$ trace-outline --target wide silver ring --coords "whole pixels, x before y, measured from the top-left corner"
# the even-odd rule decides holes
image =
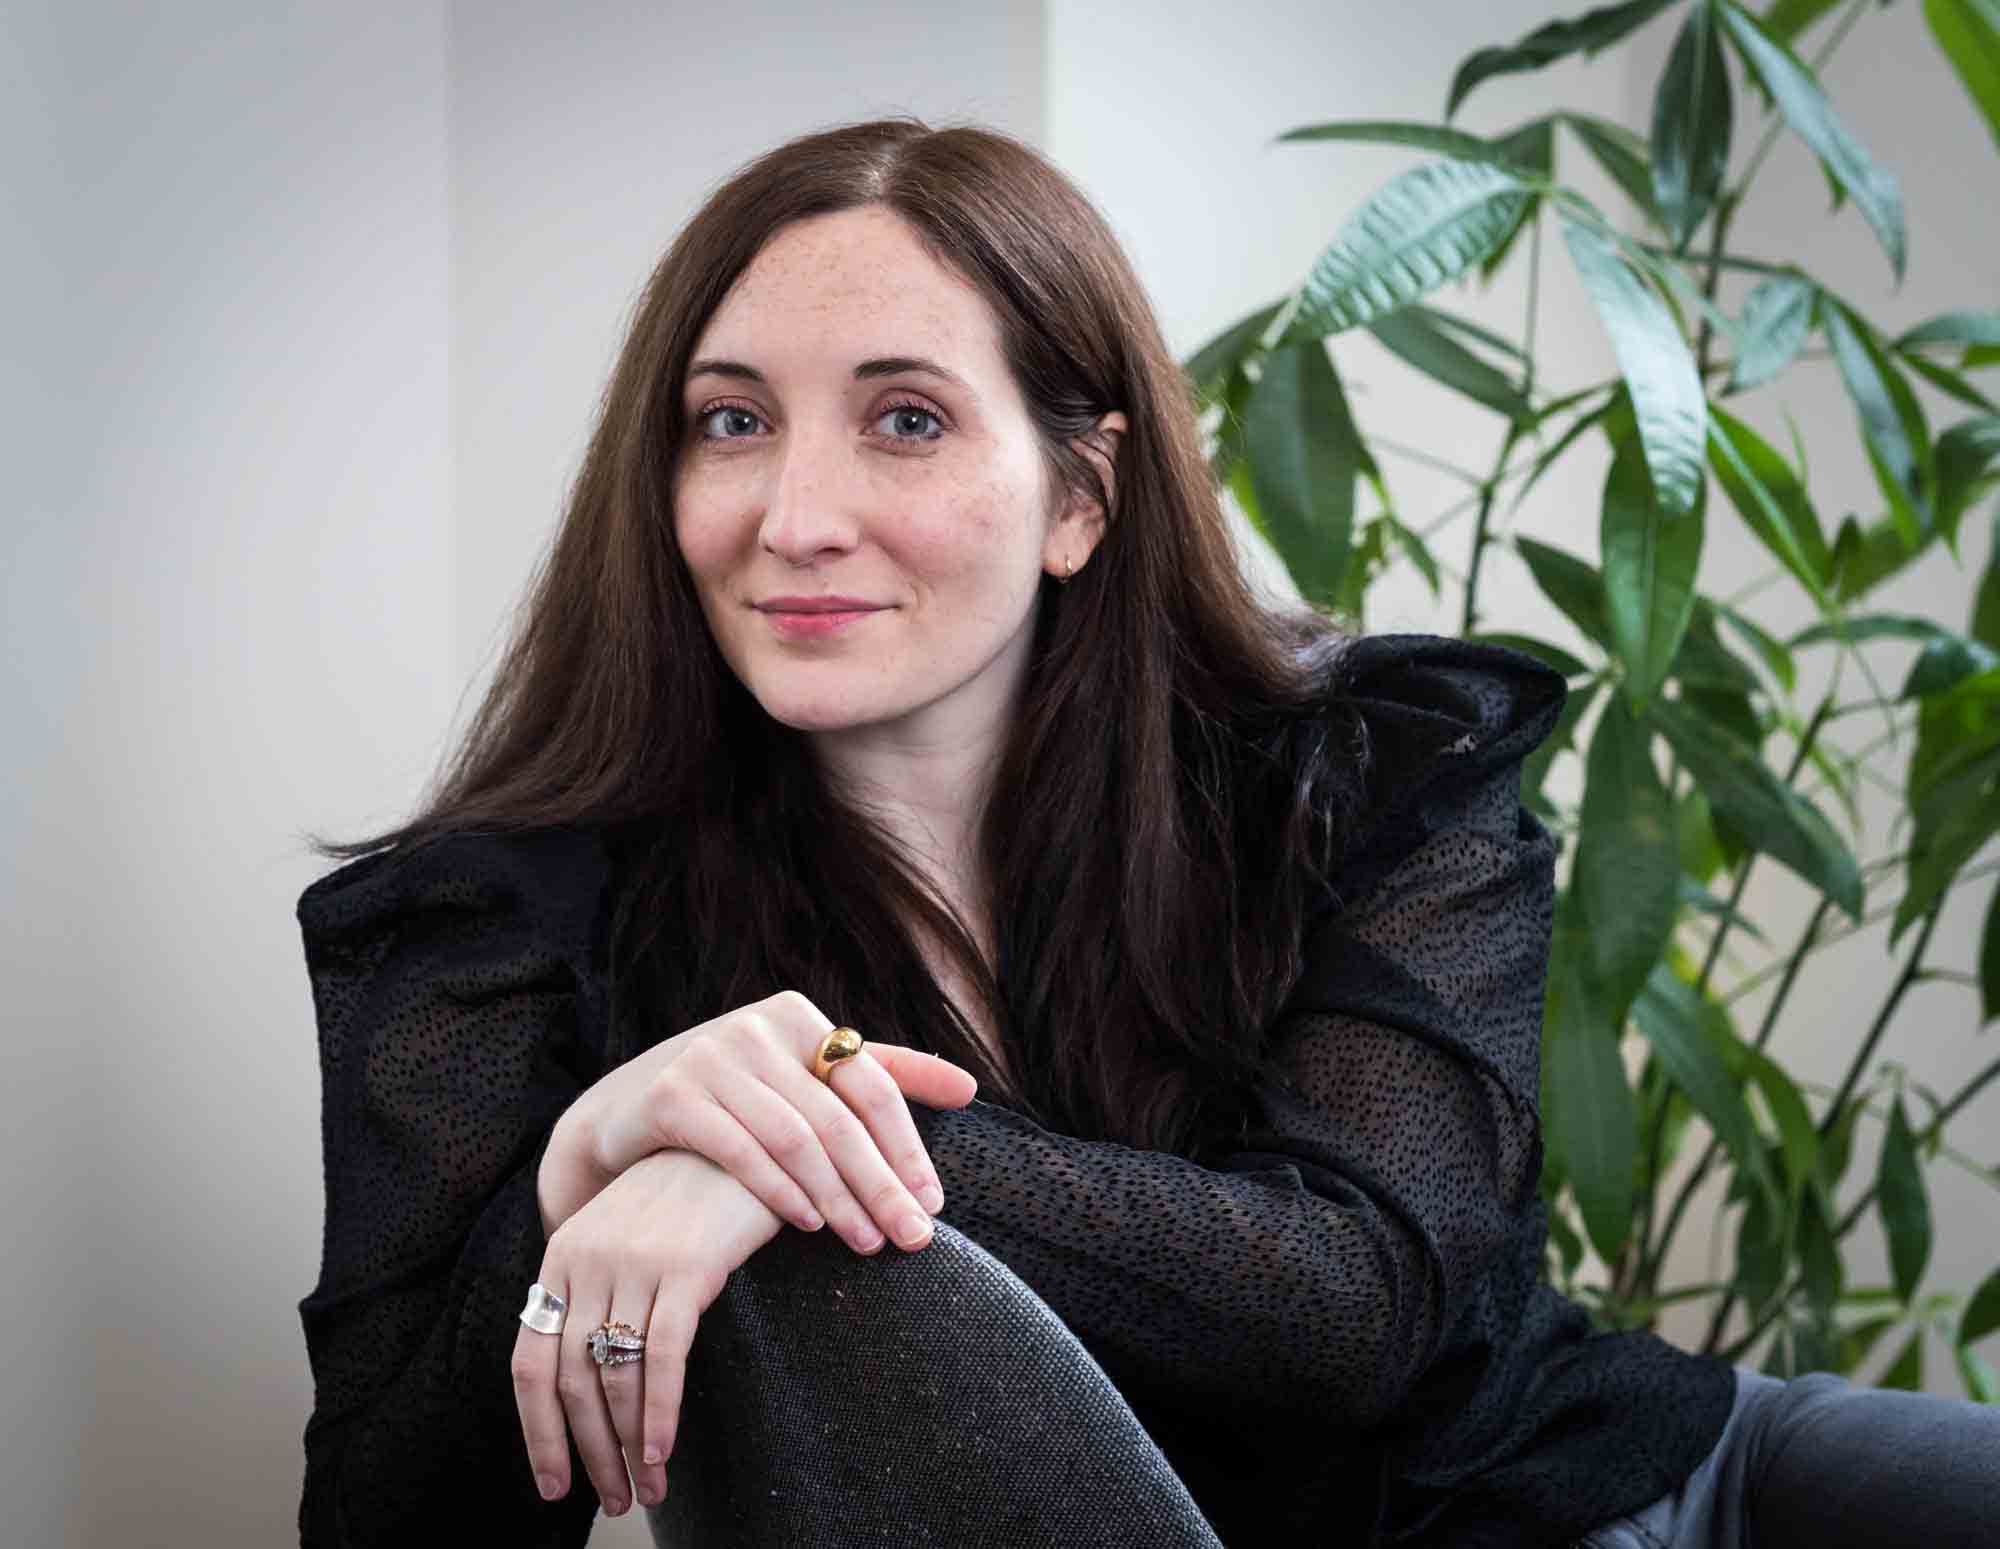
[[[519,1315],[519,1321],[536,1332],[547,1334],[561,1334],[567,1307],[565,1299],[549,1290],[537,1281],[529,1289],[526,1306]]]
[[[587,1347],[593,1361],[601,1367],[627,1364],[641,1360],[645,1345],[645,1338],[642,1332],[623,1322],[612,1322],[600,1326],[588,1336]]]

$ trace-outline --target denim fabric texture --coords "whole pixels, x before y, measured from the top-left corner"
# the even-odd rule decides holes
[[[1962,1399],[1861,1386],[1824,1371],[1785,1381],[1738,1364],[1736,1399],[1721,1439],[1681,1487],[1579,1539],[1579,1549],[1867,1549],[1901,1543],[1929,1549],[1989,1549],[2000,1542],[2000,1409]]]

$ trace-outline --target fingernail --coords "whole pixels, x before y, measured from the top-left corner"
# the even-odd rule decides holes
[[[656,1498],[653,1487],[650,1483],[641,1483],[636,1488],[636,1495],[639,1503],[643,1505],[650,1505],[656,1503]]]
[[[925,1184],[918,1192],[917,1197],[926,1210],[934,1214],[941,1210],[944,1200],[943,1192],[940,1185],[934,1180]]]
[[[556,1498],[560,1489],[560,1481],[554,1476],[545,1473],[538,1475],[538,1488],[544,1499],[552,1500]]]
[[[645,1448],[643,1455],[643,1462],[649,1465],[658,1464],[661,1460],[661,1453],[658,1445],[650,1445]]]
[[[871,1253],[882,1247],[884,1239],[879,1232],[870,1227],[862,1230],[859,1236],[860,1249],[865,1253]]]
[[[907,1214],[900,1217],[896,1223],[896,1238],[900,1246],[910,1248],[919,1245],[929,1237],[931,1228],[927,1219],[917,1214]]]

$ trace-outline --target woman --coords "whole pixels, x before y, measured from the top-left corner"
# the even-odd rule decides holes
[[[1968,1541],[1995,1492],[1998,1419],[1973,1405],[1864,1392],[1830,1377],[1784,1384],[1636,1333],[1602,1335],[1542,1282],[1538,1043],[1556,844],[1518,799],[1521,759],[1550,733],[1566,692],[1561,676],[1518,652],[1412,634],[1355,639],[1254,603],[1236,568],[1183,378],[1114,239],[1084,198],[1032,151],[998,134],[896,120],[845,127],[780,146],[718,189],[665,255],[641,303],[553,551],[466,746],[420,817],[391,834],[323,851],[360,859],[309,887],[299,904],[320,1025],[328,1197],[324,1270],[301,1309],[317,1387],[300,1524],[307,1543],[415,1541],[426,1528],[492,1543],[581,1544],[594,1512],[660,1502],[698,1320],[784,1230],[830,1227],[854,1253],[928,1253],[933,1217],[1005,1266],[1083,1343],[1222,1543],[1740,1544],[1818,1535],[1852,1434],[1877,1447],[1913,1415],[1990,1450],[1868,1499],[1942,1542]],[[971,1518],[927,1541],[1024,1542]],[[895,1254],[855,1284],[900,1286]],[[855,1524],[826,1521],[812,1541],[854,1542]],[[948,1329],[952,1301],[912,1324]]]

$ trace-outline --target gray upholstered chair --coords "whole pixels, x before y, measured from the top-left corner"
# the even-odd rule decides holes
[[[785,1231],[736,1271],[702,1319],[690,1355],[667,1498],[647,1511],[654,1542],[668,1549],[775,1549],[842,1545],[1143,1546],[1147,1549],[1221,1549],[1220,1542],[1180,1479],[1099,1365],[1040,1298],[989,1252],[941,1221],[921,1252],[857,1255],[831,1232]]]

